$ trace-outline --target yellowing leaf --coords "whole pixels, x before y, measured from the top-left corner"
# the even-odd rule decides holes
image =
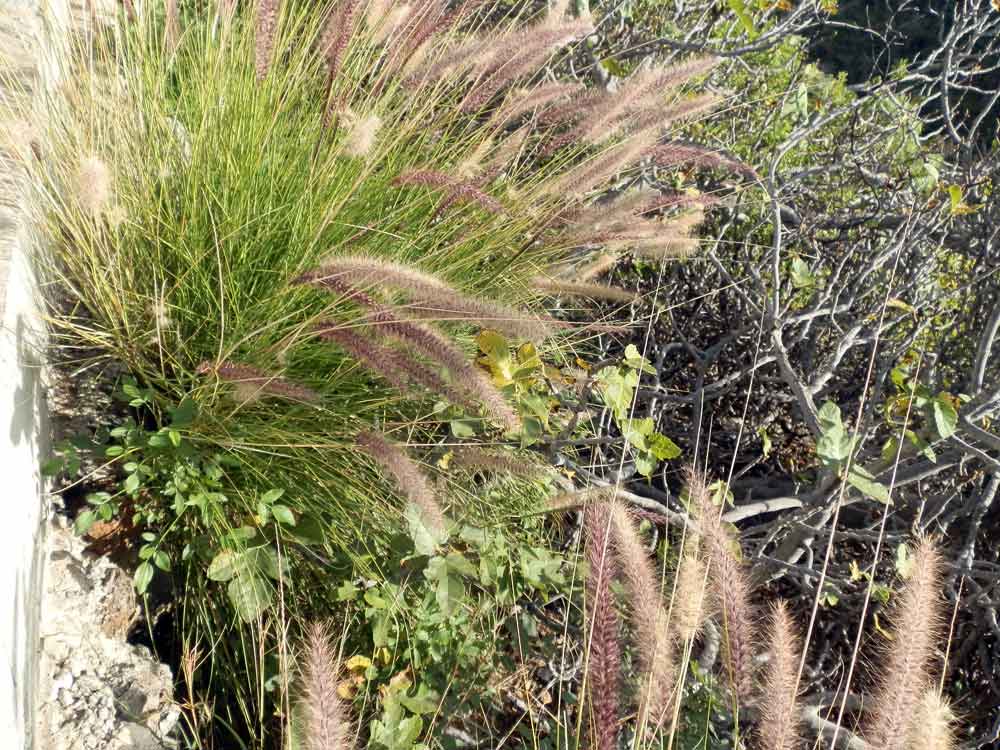
[[[874,616],[874,624],[875,630],[888,640],[890,641],[894,640],[892,633],[882,627],[879,621],[879,619],[877,612]]]
[[[372,666],[372,660],[362,655],[355,655],[346,660],[345,665],[348,671],[353,672],[363,672]]]
[[[915,316],[917,311],[914,307],[897,298],[892,298],[886,302],[887,307],[898,309],[911,314]]]
[[[340,698],[346,701],[349,701],[353,699],[357,691],[358,687],[353,679],[345,679],[338,684],[337,689],[337,693]]]

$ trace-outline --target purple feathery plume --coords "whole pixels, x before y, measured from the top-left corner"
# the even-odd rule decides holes
[[[426,170],[413,170],[403,173],[394,180],[393,184],[397,185],[420,186],[444,190],[449,198],[454,197],[464,201],[478,203],[484,210],[495,214],[503,212],[503,206],[499,201],[486,193],[470,182],[456,179],[442,171]]]
[[[543,24],[502,36],[496,40],[489,64],[482,69],[480,76],[459,107],[465,112],[476,112],[512,82],[534,71],[555,51],[576,39],[592,33],[594,27],[587,21],[569,20],[556,27]]]
[[[319,402],[319,394],[308,388],[250,366],[226,361],[215,363],[206,361],[201,363],[195,371],[199,374],[207,374],[213,372],[222,380],[234,386],[244,400],[251,401],[263,395],[310,403]]]
[[[605,503],[595,503],[586,507],[584,513],[585,551],[588,567],[585,590],[589,616],[589,647],[585,679],[591,712],[592,746],[593,750],[617,750],[621,673],[621,650],[618,613],[615,608],[610,584],[617,574],[612,547],[611,516]]]
[[[320,338],[337,344],[360,362],[368,369],[380,375],[396,388],[405,392],[414,384],[421,386],[432,392],[443,396],[453,403],[469,408],[476,408],[476,403],[454,386],[445,382],[439,375],[409,354],[405,354],[390,347],[375,342],[341,326],[328,323],[317,326],[317,333]]]
[[[492,119],[498,125],[504,125],[526,113],[534,111],[544,110],[554,103],[562,101],[574,95],[585,91],[585,87],[580,84],[555,82],[542,84],[531,89],[512,91],[507,101]]]
[[[358,447],[376,461],[385,472],[391,475],[398,487],[410,502],[418,508],[429,528],[441,534],[446,531],[446,521],[429,482],[419,468],[398,445],[389,441],[383,433],[372,431],[364,431],[357,436],[356,443]]]
[[[347,46],[354,31],[355,20],[359,4],[358,0],[343,0],[328,13],[320,39],[320,47],[326,63],[328,81],[334,80],[340,72]]]
[[[704,478],[692,472],[689,476],[689,492],[701,532],[709,570],[709,586],[713,599],[722,615],[727,678],[737,706],[746,703],[751,696],[754,681],[753,666],[754,639],[753,610],[750,601],[750,585],[746,569],[733,552],[733,540],[723,524],[720,511],[713,503]]]
[[[695,144],[681,141],[672,141],[655,147],[650,153],[651,159],[656,166],[665,167],[673,167],[685,164],[703,168],[721,168],[744,176],[755,181],[761,178],[752,167],[741,162],[730,155]]]
[[[439,278],[406,265],[362,256],[349,256],[332,259],[317,270],[301,275],[295,282],[327,285],[332,280],[338,280],[357,288],[391,287],[407,293],[416,304],[405,308],[422,316],[451,320],[468,320],[493,327],[513,335],[531,339],[541,340],[550,336],[549,321],[529,317],[517,310],[483,299],[463,294]]]
[[[255,56],[256,56],[256,75],[258,81],[263,81],[267,74],[273,61],[275,41],[277,26],[279,0],[259,0],[257,8]]]
[[[488,413],[508,430],[518,430],[521,425],[520,419],[510,407],[501,393],[483,372],[468,362],[464,353],[445,337],[428,327],[409,321],[400,320],[392,310],[380,304],[369,295],[336,277],[325,277],[323,285],[341,294],[343,298],[368,309],[365,322],[371,324],[378,334],[390,337],[414,349],[431,360],[437,362],[451,375],[456,387],[476,398],[481,403]]]
[[[179,44],[180,30],[179,13],[178,11],[177,0],[166,0],[165,11],[164,46],[168,55],[172,55],[176,50]]]

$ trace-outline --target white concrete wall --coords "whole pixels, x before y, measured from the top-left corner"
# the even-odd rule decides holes
[[[43,530],[47,507],[38,463],[47,456],[48,435],[43,358],[45,341],[37,288],[32,271],[32,255],[38,239],[27,206],[23,160],[30,157],[26,127],[17,123],[25,106],[34,109],[41,98],[36,94],[52,83],[54,79],[53,30],[64,27],[57,0],[0,0],[0,750],[18,750],[32,748],[38,647],[37,624],[42,589]]]

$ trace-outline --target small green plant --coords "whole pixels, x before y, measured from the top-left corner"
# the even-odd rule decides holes
[[[645,477],[650,477],[659,462],[679,457],[682,451],[670,438],[656,431],[653,418],[639,418],[633,416],[634,394],[643,372],[655,372],[650,363],[643,358],[633,343],[626,347],[622,365],[606,367],[596,374],[601,387],[600,392],[604,402],[612,411],[617,425],[628,444],[634,450],[636,470]]]

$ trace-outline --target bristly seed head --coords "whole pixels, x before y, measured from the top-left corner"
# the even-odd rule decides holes
[[[81,161],[76,177],[76,187],[77,197],[86,212],[95,218],[100,216],[109,207],[112,191],[112,181],[110,169],[104,161],[94,155]]]
[[[221,380],[231,385],[242,402],[253,402],[264,396],[270,396],[308,403],[317,403],[321,398],[315,391],[276,375],[270,374],[251,366],[227,361],[216,363],[205,361],[200,364],[196,370],[197,374],[214,373]]]
[[[593,750],[617,750],[621,673],[621,650],[618,615],[614,604],[611,582],[616,578],[617,566],[614,553],[611,518],[607,504],[595,503],[586,508],[584,515],[585,551],[588,567],[586,582],[586,599],[589,618],[586,681],[588,700],[591,712],[590,729]]]
[[[447,530],[445,517],[439,505],[429,482],[418,467],[399,446],[389,441],[382,433],[374,431],[364,431],[357,436],[357,446],[378,463],[381,468],[389,474],[409,501],[421,511],[425,523],[437,533],[443,533]]]
[[[256,64],[256,75],[258,81],[263,81],[269,71],[273,61],[279,9],[279,0],[258,0],[256,25],[256,44],[255,48]]]
[[[330,642],[330,636],[325,626],[314,622],[308,627],[303,658],[303,667],[300,681],[301,689],[301,705],[303,716],[300,739],[304,750],[348,750],[351,746],[351,731],[347,708],[342,702],[338,693],[338,669],[336,656]]]

